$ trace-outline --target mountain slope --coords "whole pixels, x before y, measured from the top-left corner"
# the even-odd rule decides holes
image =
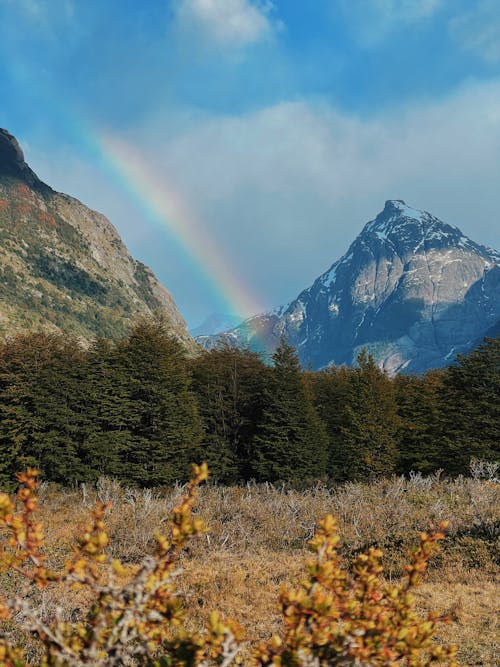
[[[98,335],[122,335],[138,317],[158,311],[164,314],[173,333],[191,350],[195,345],[170,294],[158,281],[150,269],[132,258],[113,225],[102,215],[86,207],[78,200],[55,191],[41,181],[26,163],[16,139],[5,130],[0,130],[0,336],[21,330],[38,328],[69,331],[88,341]]]
[[[398,199],[386,202],[384,210],[366,225],[344,256],[336,262],[309,287],[287,305],[248,320],[225,335],[228,342],[268,352],[274,349],[282,335],[297,348],[302,364],[317,369],[332,364],[352,364],[361,349],[366,347],[390,374],[403,370],[418,372],[450,363],[457,353],[468,351],[500,318],[500,253],[477,244],[462,234],[460,230],[441,221],[429,213],[411,208]]]

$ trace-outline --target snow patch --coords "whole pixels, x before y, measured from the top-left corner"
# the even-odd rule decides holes
[[[335,303],[333,303],[328,306],[328,310],[332,313],[337,315],[339,312],[339,306]]]

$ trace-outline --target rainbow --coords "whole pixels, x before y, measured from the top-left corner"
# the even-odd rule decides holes
[[[145,219],[165,232],[174,240],[195,274],[213,296],[221,311],[242,320],[265,310],[260,302],[239,279],[238,275],[209,234],[206,228],[173,180],[166,177],[160,178],[146,158],[136,147],[106,131],[98,131],[75,109],[69,108],[67,100],[58,99],[57,91],[48,89],[46,81],[41,88],[38,81],[31,81],[32,87],[56,121],[61,129],[65,129],[105,172],[107,172],[144,215]]]
[[[124,140],[107,133],[94,134],[95,145],[98,149],[100,161],[117,181],[119,185],[134,202],[144,214],[146,219],[171,235],[204,283],[210,290],[226,313],[238,317],[242,320],[263,310],[262,306],[239,279],[235,270],[231,267],[178,187],[173,185],[173,180],[157,173],[137,148]]]

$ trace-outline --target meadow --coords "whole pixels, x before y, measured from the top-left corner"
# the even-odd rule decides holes
[[[277,600],[281,585],[298,583],[303,577],[308,540],[313,536],[317,520],[329,513],[338,518],[343,557],[348,561],[371,546],[381,547],[386,579],[396,581],[402,574],[408,551],[422,529],[445,520],[451,522],[440,554],[432,562],[427,576],[417,593],[417,607],[423,612],[434,609],[449,615],[449,622],[441,628],[435,641],[457,644],[459,663],[473,665],[497,665],[500,653],[498,638],[498,575],[500,492],[495,466],[477,462],[470,477],[444,478],[438,473],[426,477],[419,474],[363,483],[347,483],[333,487],[319,486],[303,491],[267,484],[250,484],[227,487],[208,484],[202,488],[194,513],[208,524],[210,532],[195,539],[183,554],[176,584],[186,609],[188,629],[201,629],[213,608],[239,623],[245,630],[248,642],[244,651],[282,630]],[[40,485],[40,518],[44,525],[48,563],[57,568],[68,558],[85,516],[98,501],[112,503],[106,517],[112,557],[120,558],[130,574],[154,547],[153,533],[164,526],[183,489],[181,485],[159,490],[128,488],[109,478],[101,478],[97,484],[62,490],[51,483]],[[57,612],[67,619],[75,619],[90,600],[49,585],[35,601],[47,621]],[[18,636],[27,649],[27,657],[36,662],[37,642],[18,633],[14,618],[4,628],[10,637]],[[15,583],[5,574],[0,581],[7,593]]]

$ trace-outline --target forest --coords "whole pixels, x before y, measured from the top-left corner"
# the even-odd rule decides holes
[[[189,358],[160,317],[139,321],[129,334],[117,340],[99,339],[86,349],[71,337],[44,333],[24,333],[3,342],[0,349],[0,487],[10,491],[16,473],[31,466],[40,469],[44,479],[66,486],[95,481],[101,476],[113,477],[131,486],[154,487],[188,479],[190,463],[207,461],[213,480],[224,485],[248,481],[282,483],[298,489],[321,483],[356,482],[413,471],[427,474],[440,470],[453,477],[467,472],[471,459],[498,460],[500,436],[500,339],[486,339],[477,348],[448,367],[419,376],[402,374],[390,379],[364,350],[358,357],[356,368],[334,367],[316,372],[301,370],[295,350],[282,341],[269,364],[254,352],[224,347]]]

